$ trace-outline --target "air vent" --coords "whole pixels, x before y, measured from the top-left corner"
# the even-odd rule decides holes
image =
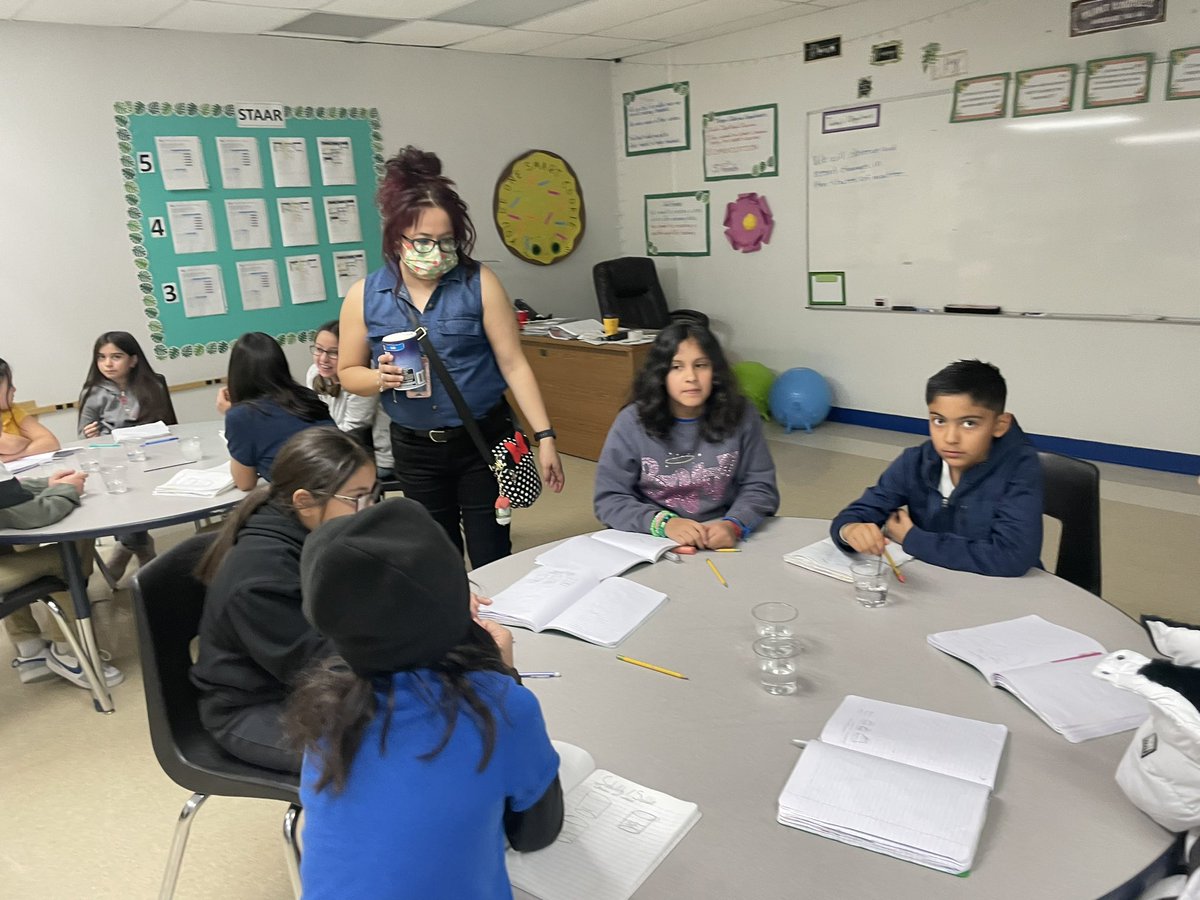
[[[341,39],[365,39],[405,21],[401,19],[393,19],[321,13],[312,13],[273,29],[271,33],[280,34],[326,37]]]

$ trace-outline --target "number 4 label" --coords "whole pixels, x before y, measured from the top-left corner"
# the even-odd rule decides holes
[[[164,302],[169,303],[174,303],[179,301],[177,284],[173,283],[164,283],[161,287]]]
[[[152,236],[160,238],[166,236],[166,227],[164,217],[151,217],[149,220],[149,231]]]
[[[137,155],[137,168],[139,173],[146,174],[153,173],[155,169],[153,154],[150,152],[139,152]]]

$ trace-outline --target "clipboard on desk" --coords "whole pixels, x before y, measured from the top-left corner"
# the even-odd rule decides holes
[[[183,442],[176,438],[168,438],[143,444],[147,459],[143,465],[143,472],[150,472],[198,462],[200,455],[184,453]]]

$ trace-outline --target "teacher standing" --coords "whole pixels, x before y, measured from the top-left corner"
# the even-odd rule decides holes
[[[390,417],[395,476],[406,496],[423,504],[461,551],[463,531],[472,566],[480,567],[511,553],[510,528],[496,522],[497,483],[464,426],[446,389],[435,374],[429,373],[425,391],[399,390],[404,374],[381,345],[385,335],[425,328],[490,447],[512,432],[514,422],[503,391],[509,387],[534,433],[542,478],[555,493],[562,490],[564,478],[555,438],[535,377],[521,349],[515,316],[509,298],[495,273],[472,258],[476,232],[466,208],[436,155],[408,145],[388,162],[377,200],[384,221],[382,250],[387,264],[350,288],[341,310],[339,377],[344,388],[358,395],[381,395],[382,407]]]

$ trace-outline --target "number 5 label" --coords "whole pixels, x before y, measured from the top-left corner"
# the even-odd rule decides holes
[[[177,284],[173,283],[165,283],[161,285],[162,296],[165,303],[173,303],[178,302],[179,298],[178,293]]]
[[[153,173],[155,169],[153,154],[149,152],[140,152],[136,155],[138,172],[144,174]]]

